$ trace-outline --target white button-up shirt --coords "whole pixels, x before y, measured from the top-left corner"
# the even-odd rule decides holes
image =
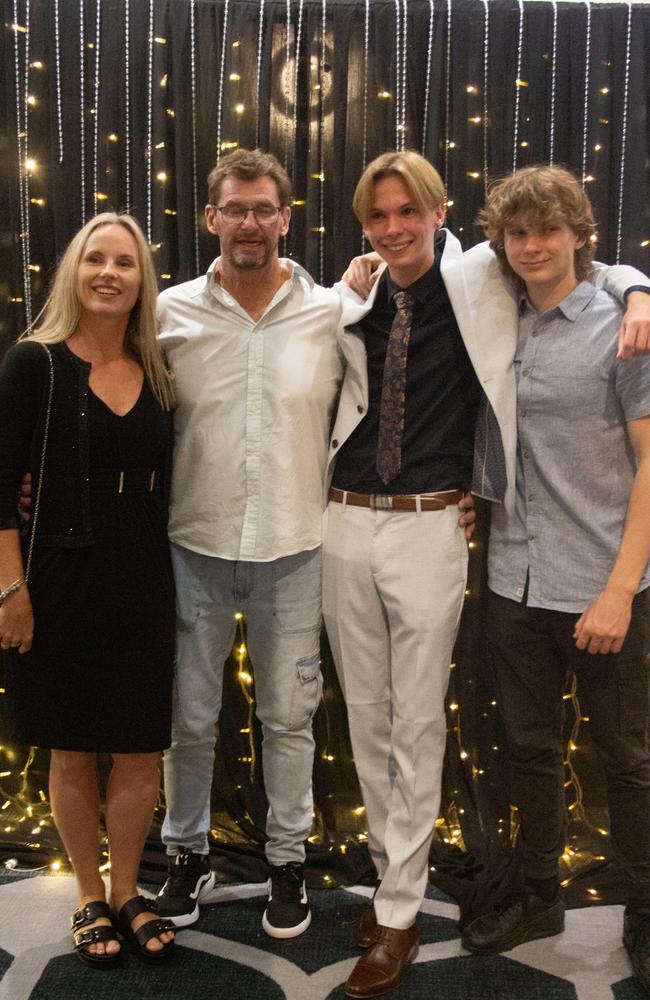
[[[341,309],[338,293],[318,286],[294,261],[280,261],[293,272],[272,299],[261,318],[256,322],[214,278],[215,260],[206,275],[163,291],[158,302],[162,346],[174,371],[176,392],[175,439],[169,530],[171,541],[202,554],[228,559],[263,562],[315,548],[321,543],[322,491],[331,418],[344,368],[335,336]]]

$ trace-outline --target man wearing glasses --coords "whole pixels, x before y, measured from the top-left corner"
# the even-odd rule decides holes
[[[248,644],[255,669],[256,712],[262,724],[264,784],[269,803],[266,852],[271,871],[271,892],[263,920],[264,931],[277,939],[297,936],[309,927],[311,916],[304,884],[304,843],[312,828],[313,715],[320,699],[321,555],[322,480],[327,457],[329,427],[343,371],[335,335],[340,309],[338,294],[317,286],[301,267],[278,256],[278,244],[289,228],[291,189],[289,178],[275,157],[258,151],[239,150],[222,159],[209,175],[205,218],[209,231],[220,238],[221,253],[204,276],[164,291],[158,301],[162,343],[176,376],[175,444],[169,529],[178,596],[177,668],[172,743],[164,762],[167,813],[161,833],[169,856],[169,877],[159,897],[160,911],[183,927],[198,919],[198,901],[215,883],[207,853],[216,728],[222,699],[223,665],[233,647],[239,611],[246,617]]]

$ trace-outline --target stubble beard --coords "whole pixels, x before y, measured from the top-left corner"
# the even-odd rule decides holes
[[[264,251],[260,257],[252,257],[243,252],[238,252],[236,244],[222,251],[224,256],[233,267],[243,270],[259,270],[263,269],[268,265],[274,254],[277,247],[277,243],[272,246],[267,243]]]

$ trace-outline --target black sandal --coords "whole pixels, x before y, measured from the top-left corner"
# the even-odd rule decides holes
[[[111,954],[95,954],[87,950],[90,945],[118,940],[109,907],[105,901],[97,900],[88,903],[74,913],[70,919],[74,949],[79,959],[86,964],[98,968],[108,968],[116,965],[122,960],[121,951]],[[112,921],[110,925],[100,925],[93,927],[87,926],[100,918],[106,918]]]
[[[175,931],[175,926],[170,920],[158,918],[149,921],[143,924],[135,931],[132,927],[132,921],[139,913],[156,913],[156,905],[155,900],[137,896],[129,900],[121,907],[117,920],[120,932],[129,943],[136,954],[145,961],[155,963],[167,960],[174,944],[173,940],[165,943],[161,942],[163,946],[160,950],[152,951],[145,946],[152,939],[167,931]]]

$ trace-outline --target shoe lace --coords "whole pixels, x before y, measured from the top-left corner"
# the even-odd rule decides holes
[[[274,868],[271,879],[272,883],[272,894],[274,899],[286,903],[302,903],[303,875],[302,865],[288,864]]]
[[[168,893],[173,896],[189,894],[195,887],[198,875],[196,866],[193,862],[193,858],[191,853],[180,853],[174,857],[174,865],[170,868],[167,881],[168,887]]]

